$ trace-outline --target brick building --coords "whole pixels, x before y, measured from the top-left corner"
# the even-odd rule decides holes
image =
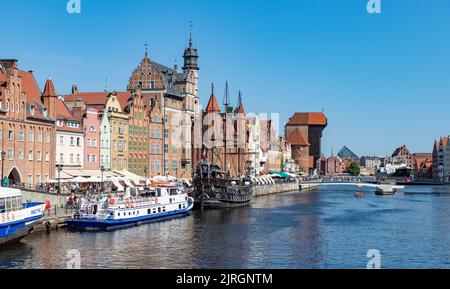
[[[167,174],[180,178],[190,178],[192,174],[192,160],[191,137],[193,119],[198,117],[199,111],[198,76],[198,56],[197,49],[193,47],[191,36],[188,47],[184,50],[184,65],[181,72],[176,64],[171,68],[151,60],[147,51],[139,66],[132,73],[127,88],[129,92],[139,86],[146,106],[151,117],[149,119],[150,144],[148,149],[150,162],[149,167],[152,175]]]
[[[31,71],[25,71],[18,69],[18,60],[0,60],[0,149],[2,153],[2,176],[10,179],[10,183],[23,184],[34,186],[44,181],[54,178],[55,154],[55,137],[56,133],[54,123],[56,116],[56,97],[52,95],[41,94],[38,86]]]
[[[320,167],[321,151],[321,140],[323,132],[328,123],[326,116],[322,113],[295,113],[289,120],[285,128],[286,140],[291,143],[292,149],[292,157],[299,166],[302,171],[306,173],[310,173]]]
[[[251,152],[249,141],[249,123],[246,117],[245,108],[240,97],[237,108],[233,111],[231,107],[226,107],[224,111],[221,110],[214,91],[214,86],[212,86],[212,91],[207,105],[203,113],[201,128],[202,141],[201,148],[196,148],[194,155],[194,167],[202,158],[218,165],[232,177],[236,177],[244,175],[250,168],[255,151]]]

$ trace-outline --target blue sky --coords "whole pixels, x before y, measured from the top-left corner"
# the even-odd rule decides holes
[[[215,81],[217,96],[222,99],[225,80],[229,81],[234,104],[239,88],[243,93],[246,110],[258,113],[280,113],[282,123],[297,111],[325,111],[330,123],[324,133],[323,150],[326,156],[346,145],[359,155],[384,155],[392,153],[395,147],[405,144],[414,152],[430,152],[435,138],[450,133],[448,128],[450,101],[450,0],[381,0],[383,13],[376,15],[366,13],[366,0],[296,0],[275,1],[261,0],[192,0],[188,1],[126,0],[82,0],[82,13],[78,15],[66,13],[66,0],[0,0],[4,26],[0,48],[0,58],[18,58],[22,69],[33,70],[41,86],[50,74],[59,94],[68,93],[72,84],[77,83],[81,91],[102,91],[107,78],[109,90],[124,90],[131,72],[138,64],[144,53],[144,44],[148,42],[150,57],[171,67],[176,60],[182,65],[182,54],[189,38],[189,20],[193,21],[194,42],[200,53],[200,95],[205,106],[210,93],[210,83]]]

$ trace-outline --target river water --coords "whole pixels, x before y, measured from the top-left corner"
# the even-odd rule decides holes
[[[43,232],[35,233],[20,243],[0,249],[0,268],[65,268],[72,255],[67,253],[77,249],[81,257],[80,262],[82,268],[219,268],[366,268],[368,261],[367,253],[371,248],[380,251],[382,268],[450,268],[450,187],[416,187],[412,186],[394,196],[375,196],[373,189],[357,189],[353,187],[324,187],[310,192],[290,193],[255,198],[251,207],[213,211],[195,212],[188,217],[111,232],[87,233],[70,232],[64,229],[53,231],[49,234]],[[361,200],[353,197],[356,190],[364,192],[364,196]]]

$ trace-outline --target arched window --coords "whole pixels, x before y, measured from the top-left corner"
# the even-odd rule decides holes
[[[95,132],[96,130],[95,125],[94,127],[93,125],[89,127],[89,131],[91,132]]]

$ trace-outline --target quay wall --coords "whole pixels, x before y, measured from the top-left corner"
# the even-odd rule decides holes
[[[253,196],[255,197],[273,194],[289,192],[299,191],[299,184],[296,182],[291,182],[287,183],[269,184],[263,185],[259,185],[253,186]]]
[[[40,192],[35,192],[24,190],[22,190],[22,199],[25,201],[29,201],[42,203],[46,203],[47,200],[49,200],[52,207],[56,206],[60,207],[66,205],[66,196],[63,196],[50,193]]]

